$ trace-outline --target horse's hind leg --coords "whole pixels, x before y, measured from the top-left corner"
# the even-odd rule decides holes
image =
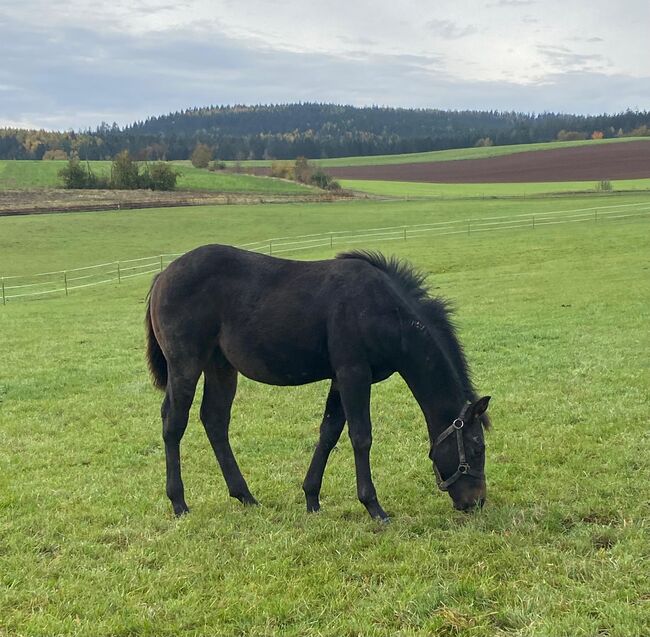
[[[303,488],[306,498],[307,511],[314,512],[320,509],[319,497],[324,472],[330,453],[339,439],[345,423],[345,416],[341,402],[340,395],[335,382],[332,382],[327,399],[325,410],[320,428],[320,436],[303,484]]]
[[[165,444],[166,462],[166,492],[172,504],[175,515],[179,516],[190,511],[184,499],[184,488],[181,476],[180,443],[187,426],[191,406],[200,372],[179,374],[174,367],[170,366],[165,398],[162,404],[161,411],[163,426],[163,439]]]
[[[245,504],[258,504],[251,493],[237,463],[230,445],[228,436],[231,408],[237,388],[237,371],[219,355],[217,361],[212,361],[205,371],[205,385],[200,414],[205,430],[221,469],[229,491],[230,496]]]

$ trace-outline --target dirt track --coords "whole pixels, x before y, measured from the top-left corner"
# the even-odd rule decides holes
[[[84,190],[38,189],[36,190],[0,190],[0,217],[5,216],[59,212],[100,211],[170,207],[179,207],[203,205],[278,203],[312,202],[331,201],[352,196],[348,193],[315,192],[303,195],[224,193],[193,191],[154,192],[145,190]]]
[[[617,143],[552,150],[524,152],[500,157],[440,162],[330,168],[327,172],[340,179],[381,180],[418,182],[461,183],[553,182],[558,181],[595,181],[605,179],[627,179],[650,178],[650,140],[644,141]]]

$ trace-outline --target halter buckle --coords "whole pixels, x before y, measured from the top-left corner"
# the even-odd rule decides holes
[[[458,467],[458,472],[461,474],[465,474],[469,471],[470,467],[468,463],[460,463]]]
[[[457,418],[452,422],[452,427],[453,425],[454,429],[458,430],[462,429],[465,423],[464,422],[461,418]]]

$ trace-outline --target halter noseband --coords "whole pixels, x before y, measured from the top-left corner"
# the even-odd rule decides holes
[[[471,404],[467,403],[463,408],[457,418],[436,438],[431,449],[431,456],[438,486],[440,490],[445,491],[463,475],[468,475],[479,478],[482,478],[482,473],[476,469],[472,469],[466,460],[462,431],[465,424],[464,420]],[[441,474],[436,465],[434,458],[435,452],[437,448],[446,438],[454,433],[455,431],[459,458],[459,464],[455,473],[444,481]]]

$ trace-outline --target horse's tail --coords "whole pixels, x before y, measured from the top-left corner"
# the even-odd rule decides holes
[[[148,365],[154,386],[162,391],[166,388],[168,377],[167,362],[153,330],[150,307],[151,305],[151,292],[156,282],[158,274],[154,279],[147,297],[147,303],[145,321],[145,325],[147,341],[147,359]]]

